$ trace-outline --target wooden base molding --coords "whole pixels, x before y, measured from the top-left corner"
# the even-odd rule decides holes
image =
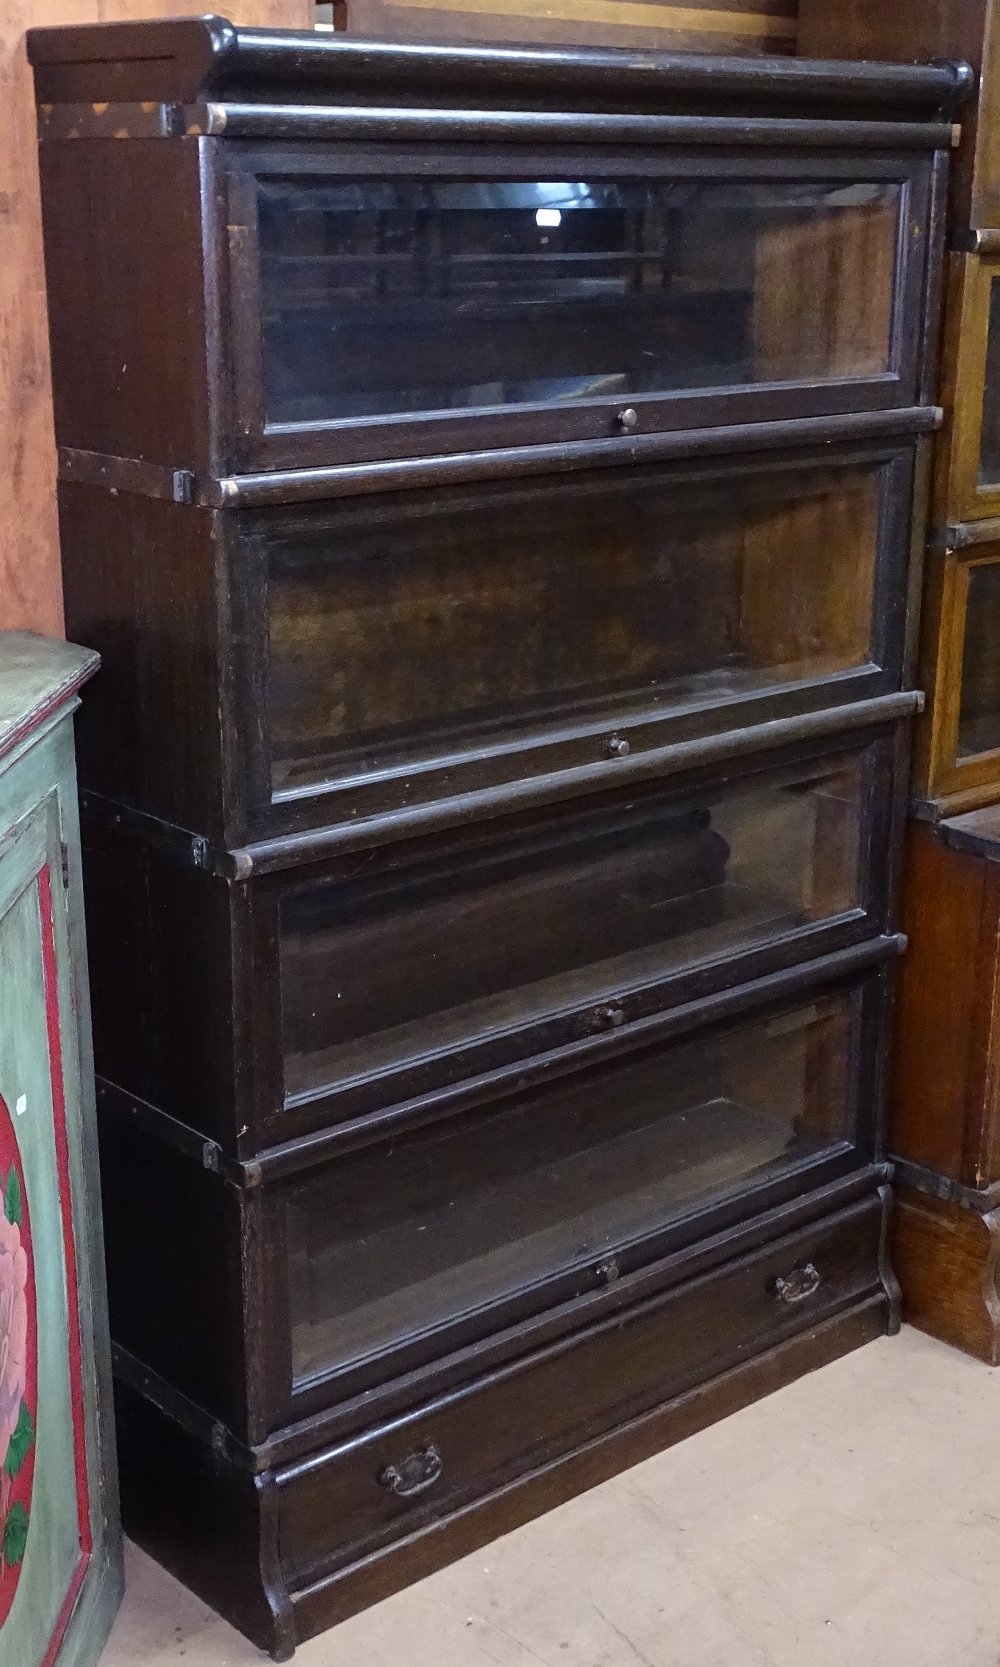
[[[1000,1300],[997,1278],[1000,1255],[1000,1200],[995,1208],[978,1208],[968,1201],[946,1200],[908,1189],[900,1189],[895,1215],[893,1255],[903,1292],[903,1317],[908,1323],[994,1366],[1000,1365]]]
[[[133,1539],[276,1660],[288,1660],[298,1644],[582,1492],[881,1335],[899,1328],[892,1290],[886,1290],[686,1392],[438,1518],[424,1521],[410,1533],[334,1571],[318,1569],[295,1585],[283,1575],[279,1553],[283,1482],[275,1470],[253,1477],[234,1468],[129,1385],[119,1381],[116,1390],[124,1523]],[[173,1517],[163,1509],[165,1500],[176,1505]]]

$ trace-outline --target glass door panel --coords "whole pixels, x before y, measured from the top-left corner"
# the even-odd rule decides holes
[[[547,1017],[657,982],[697,963],[725,960],[867,906],[864,862],[866,753],[860,751],[756,775],[736,787],[640,794],[627,805],[537,817],[515,837],[470,840],[450,855],[373,872],[368,856],[357,863],[357,875],[285,897],[280,909],[280,964],[286,1095],[310,1097],[378,1072],[536,1023]]]
[[[990,280],[986,360],[984,374],[982,420],[980,444],[979,483],[981,487],[1000,486],[1000,277]]]
[[[897,182],[685,178],[552,181],[263,177],[258,187],[266,419],[279,425],[666,393],[877,376],[891,370],[896,256],[903,187]]]
[[[879,662],[875,617],[882,543],[902,544],[886,512],[892,475],[885,459],[843,466],[761,465],[702,473],[629,470],[567,481],[459,489],[324,506],[308,514],[272,511],[247,521],[245,536],[261,545],[267,576],[268,653],[267,714],[273,791],[281,796],[314,790],[321,784],[527,732],[541,723],[616,721],[633,713],[658,716],[835,676]]]
[[[969,569],[958,730],[958,754],[960,759],[1000,748],[1000,562],[974,564]]]
[[[601,1259],[613,1250],[655,1234],[675,1219],[832,1152],[853,1134],[856,1088],[856,995],[839,993],[610,1064],[485,1112],[471,1113],[346,1158],[292,1190],[286,1208],[293,1374],[298,1383],[447,1325],[546,1279]]]

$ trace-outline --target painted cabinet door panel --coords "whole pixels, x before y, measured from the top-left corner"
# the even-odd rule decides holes
[[[95,1304],[103,1287],[91,1260],[92,1210],[86,1207],[97,1186],[84,1161],[90,1108],[87,1008],[82,980],[82,917],[77,916],[76,821],[70,712],[76,701],[63,696],[28,720],[5,758],[0,737],[0,1665],[13,1667],[80,1667],[96,1658],[119,1588],[117,1535],[107,1493],[99,1402],[105,1371],[95,1363]],[[11,640],[0,636],[0,726],[3,719],[4,671]]]

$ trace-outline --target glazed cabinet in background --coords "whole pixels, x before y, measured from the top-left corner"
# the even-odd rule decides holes
[[[1000,890],[998,886],[1000,819],[993,807],[942,820],[936,827],[912,825],[908,863],[915,879],[906,899],[904,920],[912,947],[902,980],[893,1095],[899,1207],[896,1236],[896,1256],[912,1322],[994,1365],[1000,1363],[1000,1303],[997,1296],[997,1271],[1000,1260],[1000,1128],[997,1097],[998,979],[1000,972]]]
[[[1000,1359],[1000,1306],[997,1301],[997,1255],[994,1056],[996,1027],[995,930],[990,903],[996,859],[995,807],[1000,797],[1000,314],[1000,13],[994,0],[916,0],[904,8],[872,7],[855,0],[800,0],[801,50],[916,60],[959,52],[976,70],[976,89],[965,111],[952,174],[941,362],[942,430],[935,447],[933,502],[922,608],[920,678],[928,702],[915,739],[912,810],[904,877],[903,919],[912,947],[904,974],[891,1103],[890,1139],[901,1179],[896,1251],[907,1318],[991,1362]]]

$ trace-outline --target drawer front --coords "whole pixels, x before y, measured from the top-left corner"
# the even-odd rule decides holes
[[[292,1580],[341,1564],[506,1483],[619,1423],[760,1352],[878,1289],[882,1204],[874,1198],[645,1302],[460,1392],[333,1451],[279,1474],[280,1554],[285,1574]]]
[[[269,1200],[275,1266],[283,1269],[276,1311],[289,1314],[289,1371],[293,1397],[312,1407],[328,1404],[588,1290],[599,1290],[677,1245],[703,1236],[712,1221],[746,1218],[768,1201],[832,1177],[870,1158],[877,1108],[877,1040],[884,996],[884,975],[872,972],[859,982],[818,989],[582,1069],[349,1152],[276,1190]]]
[[[791,158],[663,152],[550,153],[549,168],[561,160],[573,173],[539,172],[538,158],[517,149],[476,155],[426,147],[423,155],[382,153],[377,177],[358,166],[356,151],[276,146],[227,154],[240,432],[247,460],[276,464],[351,460],[449,451],[460,424],[464,449],[517,439],[572,438],[787,414],[788,385],[803,391],[796,415],[914,404],[930,161],[918,155],[847,157],[810,149]]]
[[[269,943],[276,912],[278,984],[272,1004],[284,1067],[284,1101],[270,1116],[275,1140],[334,1118],[355,1116],[608,1029],[617,1029],[697,993],[874,933],[885,924],[884,876],[869,854],[885,848],[894,800],[893,737],[881,737],[748,771],[740,778],[604,798],[507,822],[496,821],[409,858],[398,850],[365,853],[316,880],[280,883],[262,932]]]
[[[931,706],[923,721],[927,796],[988,801],[1000,790],[1000,661],[996,649],[1000,638],[1000,544],[991,541],[933,557],[927,585],[929,631],[925,653],[927,662],[925,681],[934,691]]]
[[[240,515],[232,556],[235,591],[244,596],[244,692],[238,702],[238,724],[248,746],[263,736],[257,770],[263,823],[276,825],[390,811],[612,758],[698,735],[890,691],[901,680],[913,449],[900,442],[843,448],[837,464],[808,451],[769,462],[618,469],[574,477],[411,492]]]

